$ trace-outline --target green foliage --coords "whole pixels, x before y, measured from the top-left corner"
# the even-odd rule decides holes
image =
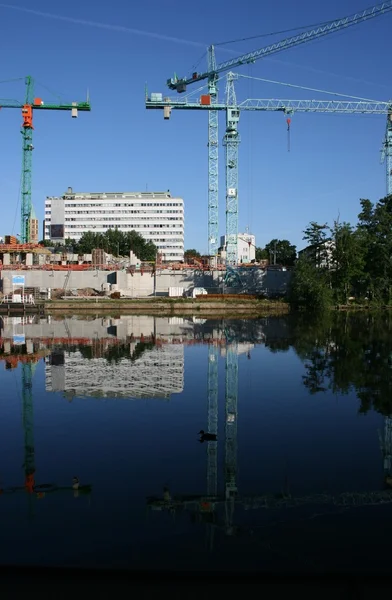
[[[392,305],[392,195],[381,200],[375,205],[366,199],[360,200],[361,208],[356,227],[348,223],[334,222],[332,226],[311,222],[304,232],[304,238],[309,244],[306,250],[306,261],[298,260],[294,270],[290,294],[290,301],[293,307],[307,307],[313,309],[318,306],[326,306],[328,302],[338,304],[347,304],[351,298],[360,303],[365,301],[375,305]],[[320,292],[324,285],[325,293]]]
[[[334,293],[334,299],[336,303],[340,303],[347,304],[352,293],[359,297],[362,294],[365,280],[364,273],[364,260],[365,248],[363,236],[359,230],[354,230],[350,224],[335,222],[331,230],[332,236],[334,243],[331,250],[331,282]]]
[[[306,309],[312,311],[323,311],[329,307],[331,303],[332,293],[330,286],[328,284],[328,277],[324,271],[320,271],[308,257],[302,256],[297,260],[290,286],[288,299],[293,308],[300,309]]]
[[[368,200],[361,200],[361,206],[362,210],[359,216],[359,228],[363,235],[363,238],[366,245],[365,260],[365,268],[367,276],[368,286],[368,294],[369,298],[377,303],[390,303],[392,298],[392,196],[388,196],[374,205]]]
[[[100,248],[115,256],[126,256],[132,250],[140,260],[147,261],[155,261],[157,250],[156,246],[151,242],[144,239],[140,234],[135,231],[123,232],[117,229],[110,229],[103,233],[97,233],[90,231],[84,232],[78,244],[73,240],[67,240],[69,246],[73,247],[75,252],[82,254],[86,254],[91,253],[93,249]]]
[[[329,228],[328,224],[319,224],[313,221],[312,221],[304,231],[303,239],[308,243],[308,256],[318,268],[323,268],[328,266],[328,261],[329,257],[327,244]]]
[[[193,258],[200,258],[201,256],[201,254],[195,249],[189,249],[184,252],[184,258],[185,262]]]
[[[310,319],[308,315],[298,315],[291,318],[290,335],[291,344],[305,365],[304,385],[312,395],[329,391],[335,394],[346,394],[354,392],[360,401],[360,412],[365,413],[373,409],[384,415],[392,415],[392,316],[389,312],[353,313],[330,311]]]
[[[266,245],[264,251],[266,254],[266,258],[269,259],[272,264],[278,264],[286,266],[293,266],[295,262],[297,254],[296,250],[296,246],[291,244],[288,240],[283,240],[273,239]]]
[[[269,259],[269,254],[267,250],[263,249],[260,247],[256,247],[255,252],[255,257],[256,261],[265,260],[265,259]]]

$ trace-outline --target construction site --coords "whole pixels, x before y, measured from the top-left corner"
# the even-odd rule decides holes
[[[27,244],[4,245],[0,245],[0,287],[3,303],[16,302],[28,302],[40,298],[53,299],[80,296],[86,297],[99,296],[132,298],[140,298],[152,296],[191,297],[208,292],[213,294],[244,293],[256,293],[268,296],[285,295],[290,278],[291,272],[283,267],[254,265],[229,268],[224,265],[213,268],[197,260],[190,264],[159,264],[143,263],[131,252],[129,257],[114,257],[99,249],[95,250],[90,254],[79,255],[66,253],[55,254],[43,246]]]
[[[237,100],[235,84],[241,75],[234,72],[235,68],[251,64],[266,57],[327,36],[384,15],[392,10],[392,3],[388,1],[344,18],[328,22],[309,30],[218,64],[216,60],[214,44],[208,47],[206,71],[194,72],[188,77],[172,77],[166,80],[169,90],[182,94],[182,99],[171,99],[165,93],[145,92],[145,107],[149,110],[162,111],[165,120],[169,120],[173,110],[207,111],[208,117],[208,252],[205,261],[192,260],[190,264],[160,260],[159,255],[154,262],[144,263],[132,251],[128,257],[114,257],[97,248],[87,255],[70,254],[64,250],[60,255],[37,244],[38,229],[32,202],[33,115],[37,110],[68,111],[74,119],[81,112],[89,112],[91,108],[89,97],[84,101],[51,104],[34,95],[34,80],[29,76],[25,78],[26,93],[24,101],[0,100],[0,108],[21,109],[22,121],[23,156],[21,186],[21,217],[19,238],[8,236],[8,243],[0,245],[0,289],[4,303],[33,303],[37,297],[53,298],[76,296],[113,295],[134,298],[158,295],[181,296],[209,293],[252,293],[267,296],[285,295],[290,279],[290,271],[282,265],[257,264],[255,260],[246,265],[239,259],[238,246],[239,169],[238,158],[241,139],[239,128],[241,111],[281,112],[286,118],[288,141],[290,146],[290,128],[292,117],[296,112],[353,115],[384,115],[386,119],[385,135],[382,144],[382,157],[386,166],[386,195],[392,194],[392,103],[357,99],[341,100],[301,100],[255,99]],[[221,111],[225,114],[226,124],[222,143],[225,151],[225,210],[226,216],[224,246],[220,248],[218,163],[219,153],[218,117]],[[66,225],[52,220],[46,227],[49,238],[54,231],[57,239]],[[218,98],[218,89],[224,81],[226,90],[224,102]],[[109,227],[121,229],[123,217]],[[67,220],[78,221],[78,217]],[[174,238],[177,244],[181,238]]]

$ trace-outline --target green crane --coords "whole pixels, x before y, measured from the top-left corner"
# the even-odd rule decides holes
[[[25,99],[24,103],[14,100],[0,100],[0,108],[17,108],[22,110],[22,124],[21,128],[23,149],[22,166],[21,203],[21,224],[20,235],[22,243],[30,243],[31,239],[30,232],[30,225],[32,206],[32,196],[31,189],[32,167],[33,135],[33,112],[36,110],[50,110],[71,111],[72,118],[78,117],[78,111],[90,111],[91,107],[88,99],[84,102],[73,102],[66,104],[45,104],[42,99],[34,96],[34,79],[30,76],[25,77],[26,91]]]

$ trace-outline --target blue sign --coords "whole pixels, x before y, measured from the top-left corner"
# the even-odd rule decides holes
[[[24,286],[25,284],[25,276],[23,275],[19,275],[17,276],[13,276],[12,279],[12,284],[15,285],[20,285]]]
[[[18,335],[14,335],[13,337],[13,341],[14,345],[21,345],[25,344],[25,336],[24,334],[20,334]]]

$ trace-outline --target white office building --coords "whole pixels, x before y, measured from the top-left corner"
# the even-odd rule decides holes
[[[165,192],[111,192],[85,193],[75,192],[70,187],[62,197],[46,197],[45,204],[44,239],[59,243],[69,238],[79,241],[84,232],[91,231],[98,233],[103,233],[113,227],[125,232],[134,230],[140,234],[148,241],[152,241],[157,247],[165,262],[183,261],[184,255],[184,202],[182,198],[172,197],[169,191]]]
[[[254,235],[247,233],[238,233],[237,242],[237,259],[238,263],[249,263],[253,260],[255,260],[256,243]],[[226,236],[221,236],[221,242],[220,240],[221,250],[220,254],[224,260],[226,257]]]

